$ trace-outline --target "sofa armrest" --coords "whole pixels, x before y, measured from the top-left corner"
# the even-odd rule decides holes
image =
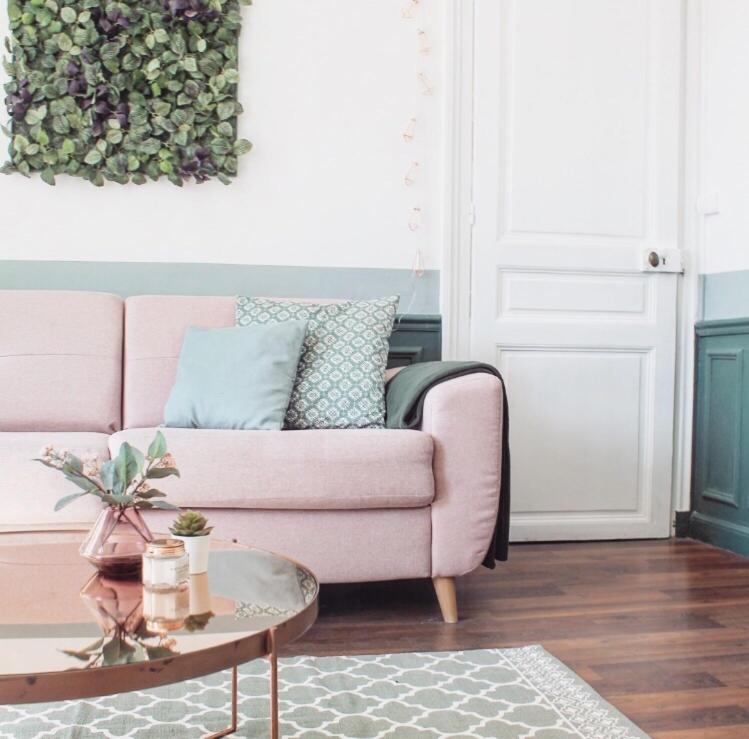
[[[422,430],[433,437],[434,445],[433,465],[435,481],[435,497],[432,507],[432,577],[452,577],[464,574],[476,568],[485,557],[497,521],[502,458],[502,386],[494,375],[475,373],[444,382],[430,390],[425,398]]]

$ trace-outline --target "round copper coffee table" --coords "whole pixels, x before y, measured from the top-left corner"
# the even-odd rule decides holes
[[[139,581],[102,579],[78,553],[80,532],[0,533],[0,705],[80,699],[144,689],[179,682],[228,669],[232,670],[231,725],[211,737],[227,736],[237,730],[237,666],[257,658],[270,659],[271,736],[278,737],[277,648],[301,636],[314,623],[318,610],[318,584],[312,572],[283,556],[226,542],[213,541],[208,573],[191,576],[188,588],[160,593],[146,592]]]

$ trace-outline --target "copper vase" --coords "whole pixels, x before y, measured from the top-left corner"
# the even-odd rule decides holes
[[[142,555],[148,543],[154,539],[139,510],[132,508],[108,507],[103,509],[80,548],[80,554],[85,558],[105,577],[125,579],[140,577],[142,564]]]

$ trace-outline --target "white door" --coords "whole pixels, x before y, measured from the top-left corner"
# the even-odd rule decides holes
[[[681,7],[680,0],[476,0],[475,4],[473,240],[472,253],[471,344],[473,358],[498,365],[507,382],[511,418],[513,540],[666,537],[670,532],[679,202]],[[646,260],[651,251],[662,259],[654,270]]]

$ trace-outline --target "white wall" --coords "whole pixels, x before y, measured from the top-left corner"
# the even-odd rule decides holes
[[[406,21],[400,17],[406,0],[258,0],[243,10],[245,21],[240,43],[241,71],[240,99],[245,107],[239,133],[254,142],[254,151],[240,161],[240,177],[229,187],[214,183],[178,189],[166,182],[124,187],[111,183],[99,189],[75,178],[59,177],[55,189],[17,175],[0,178],[0,212],[3,220],[0,259],[218,262],[257,264],[410,268],[417,246],[424,250],[428,267],[439,266],[442,189],[444,93],[442,86],[444,0],[422,2],[422,19]],[[419,95],[415,72],[424,67],[435,84],[434,96]],[[403,176],[413,158],[421,160],[420,179],[411,189],[403,186]],[[434,51],[426,58],[417,53],[416,28],[427,30]],[[418,138],[410,145],[403,144],[402,133],[409,118],[419,114]],[[417,203],[423,207],[424,224],[415,235],[407,227],[410,210]],[[6,12],[1,12],[0,31],[5,35]]]
[[[710,273],[749,269],[749,93],[746,88],[749,76],[749,3],[744,0],[701,0],[700,7],[702,18],[702,48],[703,172],[701,185],[706,195],[717,194],[719,213],[705,217],[702,250],[702,271]]]

